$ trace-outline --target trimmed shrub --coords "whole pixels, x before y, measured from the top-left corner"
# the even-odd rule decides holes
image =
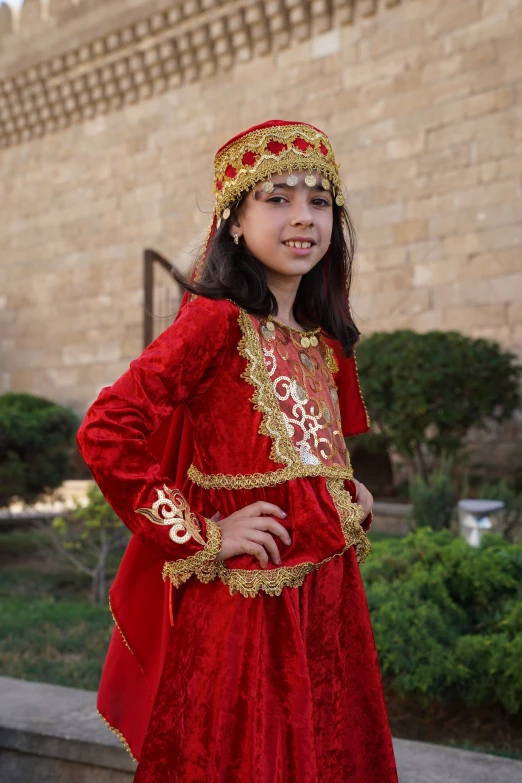
[[[8,393],[0,396],[0,506],[8,505],[13,498],[17,497],[26,502],[34,502],[41,494],[59,486],[67,476],[70,469],[70,456],[78,423],[75,414],[68,409],[46,399],[26,394]]]
[[[363,574],[383,676],[390,686],[400,694],[412,693],[427,701],[457,701],[473,705],[499,705],[512,714],[520,712],[522,705],[522,545],[513,545],[495,535],[485,535],[480,549],[471,548],[463,539],[452,537],[448,531],[437,532],[423,528],[403,539],[382,540],[374,543],[372,556],[363,567]]]
[[[360,380],[368,411],[377,429],[409,464],[412,474],[420,474],[426,479],[433,460],[459,452],[470,428],[484,426],[489,419],[500,422],[509,418],[521,404],[519,387],[522,370],[516,363],[516,356],[491,341],[470,338],[457,332],[433,331],[419,334],[408,329],[385,333],[375,333],[361,341],[357,351]]]

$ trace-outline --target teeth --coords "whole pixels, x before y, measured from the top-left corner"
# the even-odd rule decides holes
[[[304,249],[312,247],[312,243],[310,242],[289,241],[284,243],[288,245],[288,246],[293,247],[300,248],[304,248]]]

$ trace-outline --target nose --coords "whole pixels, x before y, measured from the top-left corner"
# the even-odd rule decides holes
[[[292,226],[304,226],[309,227],[314,225],[314,218],[313,211],[306,197],[296,198],[293,203],[294,208],[292,211],[292,216],[290,222]]]

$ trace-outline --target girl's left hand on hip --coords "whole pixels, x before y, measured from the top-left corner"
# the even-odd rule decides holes
[[[366,518],[372,509],[373,505],[373,496],[369,491],[362,483],[355,479],[353,479],[356,489],[356,502],[363,508],[364,512],[364,519]]]

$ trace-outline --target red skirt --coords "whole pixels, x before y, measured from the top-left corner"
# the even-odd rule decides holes
[[[359,569],[353,547],[308,575],[300,588],[284,588],[281,596],[272,597],[260,592],[254,599],[231,593],[220,580],[205,585],[193,578],[173,592],[173,626],[163,672],[134,783],[363,783],[398,783],[397,775],[376,650]]]

